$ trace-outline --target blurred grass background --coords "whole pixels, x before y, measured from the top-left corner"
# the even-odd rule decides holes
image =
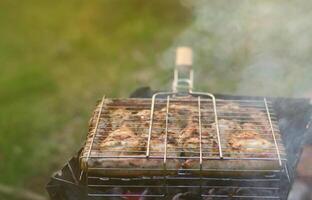
[[[178,0],[163,1],[155,0],[105,0],[83,1],[79,0],[53,1],[32,0],[23,1],[1,0],[0,5],[0,144],[0,184],[21,188],[25,188],[38,193],[45,194],[44,188],[51,174],[58,169],[80,148],[87,133],[87,123],[96,101],[104,94],[110,97],[127,97],[134,88],[144,85],[148,85],[151,77],[155,79],[165,72],[161,69],[155,67],[158,54],[168,47],[173,39],[190,21],[190,11],[181,5]],[[0,195],[0,199],[12,199],[13,197]]]

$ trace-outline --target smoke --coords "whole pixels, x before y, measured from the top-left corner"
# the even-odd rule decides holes
[[[308,200],[312,198],[312,195],[309,188],[306,184],[299,181],[295,182],[288,198],[288,200],[297,200],[299,199]]]
[[[161,56],[160,65],[169,67],[173,66],[174,49],[178,46],[185,45],[191,46],[194,51],[195,86],[199,89],[212,92],[253,95],[284,96],[294,96],[304,94],[312,90],[312,12],[312,3],[308,0],[278,1],[260,0],[251,1],[245,0],[235,0],[231,1],[225,0],[198,0],[194,1],[186,0],[181,0],[182,4],[190,8],[193,13],[193,22],[181,33],[177,37],[170,48]]]

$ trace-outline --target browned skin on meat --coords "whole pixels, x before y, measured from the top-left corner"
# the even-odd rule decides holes
[[[126,126],[124,126],[112,132],[106,137],[106,139],[101,142],[100,146],[103,153],[106,154],[117,155],[115,156],[122,155],[141,154],[143,153],[145,144],[144,140],[135,134],[134,134],[132,130]]]
[[[124,108],[120,108],[112,110],[111,110],[104,112],[105,117],[103,118],[103,122],[106,122],[106,128],[109,129],[111,130],[109,131],[113,131],[121,127],[128,119],[131,114],[131,112],[130,112]]]
[[[200,135],[198,129],[198,125],[194,124],[195,123],[190,123],[188,127],[185,128],[179,138],[179,144],[182,144],[183,150],[186,157],[197,156],[199,156],[200,148]],[[202,129],[202,136],[201,140],[202,144],[202,148],[203,156],[211,156],[218,151],[217,147],[217,143],[216,136],[212,129]]]
[[[233,134],[228,143],[229,147],[231,148],[231,152],[235,153],[239,153],[238,154],[232,156],[235,157],[271,157],[273,156],[267,153],[270,152],[269,148],[273,148],[273,144],[267,140],[261,137],[257,132],[253,131],[242,131],[236,134]],[[243,155],[245,154],[249,154],[247,155]]]

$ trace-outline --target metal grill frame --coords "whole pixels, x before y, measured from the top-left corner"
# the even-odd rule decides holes
[[[151,137],[153,129],[155,105],[157,97],[161,97],[162,99],[166,99],[165,131],[165,139],[164,143],[165,147],[163,158],[163,167],[164,175],[160,178],[164,181],[162,184],[154,187],[162,188],[165,190],[164,194],[147,194],[149,195],[141,194],[139,195],[141,197],[158,198],[163,198],[165,199],[167,195],[170,188],[168,181],[171,177],[165,175],[167,170],[167,149],[168,127],[170,100],[177,98],[178,93],[169,92],[155,93],[152,98],[151,108],[150,123],[148,131],[148,139],[146,152],[145,156],[125,156],[125,158],[143,158],[150,159],[150,151]],[[210,98],[212,100],[214,115],[215,113],[216,132],[217,132],[219,156],[217,159],[222,160],[231,160],[231,158],[227,158],[223,156],[223,152],[222,147],[218,119],[217,104],[215,96],[209,93],[196,93],[190,92],[189,95],[197,97],[198,121],[198,127],[200,143],[200,152],[199,161],[200,165],[199,172],[199,176],[189,180],[196,180],[197,178],[200,180],[197,184],[197,186],[189,186],[189,188],[198,187],[202,197],[221,198],[230,197],[225,195],[208,195],[203,192],[203,188],[207,188],[204,183],[207,178],[202,174],[203,166],[202,168],[203,158],[202,142],[201,107],[202,97]],[[287,169],[286,160],[281,158],[280,151],[276,137],[273,123],[272,123],[270,110],[268,105],[268,101],[265,97],[263,100],[264,107],[267,115],[271,130],[272,137],[274,142],[275,148],[277,154],[277,158],[272,159],[278,161],[280,166],[280,170],[275,172],[278,174],[280,181],[284,176],[289,180],[288,170]],[[90,156],[96,135],[98,132],[98,127],[100,120],[100,116],[103,110],[104,100],[105,102],[105,97],[103,97],[100,106],[100,110],[98,114],[94,132],[91,143],[91,146],[89,150],[87,159],[90,159]],[[103,180],[103,178],[109,180],[109,177],[95,177],[86,172],[85,177],[87,188],[98,187],[104,187],[100,184],[96,185],[89,184],[89,178],[94,179]],[[119,196],[121,195],[105,194],[88,192],[88,197],[106,197]],[[259,196],[236,196],[234,195],[230,198],[237,199],[259,198]],[[260,198],[273,199],[280,199],[279,196],[263,196]],[[255,158],[242,158],[241,160],[255,160]],[[260,181],[270,181],[267,179],[260,179]],[[267,160],[267,158],[258,158],[261,160]],[[127,195],[128,196],[139,196],[133,194]],[[130,188],[134,185],[125,185]],[[122,181],[128,178],[123,179],[119,179]],[[232,180],[232,178],[228,178],[228,180]],[[259,180],[254,179],[255,182]],[[182,176],[181,178],[187,178]]]

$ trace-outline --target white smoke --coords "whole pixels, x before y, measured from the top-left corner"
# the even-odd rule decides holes
[[[214,92],[253,95],[286,96],[301,95],[312,89],[312,2],[307,0],[280,1],[256,0],[251,1],[245,0],[198,0],[194,1],[182,0],[181,2],[192,9],[194,17],[193,23],[177,37],[171,48],[164,53],[161,59],[161,66],[173,66],[174,49],[178,46],[185,45],[193,46],[195,58],[194,68],[196,72],[195,86],[199,89]]]

